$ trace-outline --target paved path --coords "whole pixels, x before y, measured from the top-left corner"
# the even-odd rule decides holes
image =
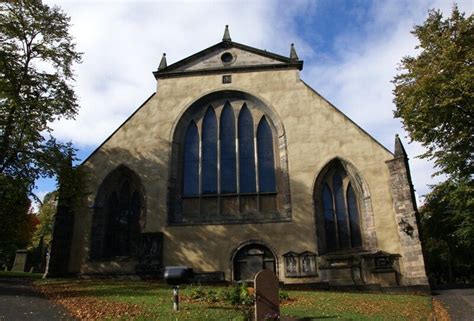
[[[469,321],[474,320],[474,288],[469,289],[462,289],[440,290],[433,290],[433,297],[441,302],[445,306],[453,321]]]
[[[47,299],[39,293],[34,290],[30,280],[10,278],[0,278],[0,321],[10,321],[23,320],[27,321],[31,320],[40,321],[73,320],[63,308],[55,304]]]

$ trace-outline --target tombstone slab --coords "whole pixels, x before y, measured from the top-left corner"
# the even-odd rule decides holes
[[[254,281],[255,295],[255,320],[258,321],[275,318],[275,319],[279,318],[280,314],[279,303],[279,288],[278,279],[272,271],[268,270],[262,270],[256,274]]]
[[[27,250],[17,250],[14,262],[12,269],[12,271],[19,272],[25,272],[27,256]]]

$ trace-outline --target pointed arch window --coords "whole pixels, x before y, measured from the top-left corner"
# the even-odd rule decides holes
[[[289,196],[277,193],[279,189],[276,174],[277,160],[279,156],[274,146],[279,146],[274,142],[279,136],[274,134],[274,126],[267,116],[246,101],[221,100],[208,102],[202,107],[185,118],[187,122],[182,140],[174,146],[180,146],[178,181],[181,187],[177,190],[178,204],[170,210],[178,214],[178,222],[188,222],[211,221],[215,218],[222,220],[249,220],[249,218],[274,220],[279,218],[279,194],[282,198]]]
[[[256,191],[255,159],[254,142],[254,128],[252,116],[246,105],[244,105],[240,111],[238,124],[239,140],[239,153],[240,193],[255,193]]]
[[[326,247],[327,250],[341,250],[345,249],[358,248],[362,247],[361,231],[359,221],[359,211],[357,203],[357,197],[347,174],[343,168],[338,166],[337,168],[328,171],[323,182],[322,195],[322,201]]]
[[[217,122],[215,113],[212,107],[209,107],[203,120],[202,131],[203,132],[202,136],[202,194],[217,194]]]
[[[259,192],[276,192],[276,182],[274,162],[273,137],[271,129],[265,117],[262,117],[257,130],[257,139],[258,161]]]
[[[235,142],[236,138],[235,133],[235,118],[234,113],[230,104],[226,103],[223,109],[220,120],[220,171],[221,193],[237,193],[236,162],[236,146]]]
[[[183,196],[192,196],[199,195],[199,136],[197,127],[195,122],[191,122],[188,127],[186,133],[184,145],[183,166]]]
[[[139,240],[145,202],[143,191],[139,177],[135,173],[125,166],[121,165],[107,176],[102,183],[96,196],[92,221],[90,256],[91,260],[119,257],[134,257],[138,255]]]

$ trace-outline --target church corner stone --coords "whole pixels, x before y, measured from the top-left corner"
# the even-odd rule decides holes
[[[389,169],[395,219],[398,226],[398,233],[400,241],[401,257],[401,283],[405,286],[428,286],[422,247],[419,232],[419,222],[415,196],[411,178],[407,155],[397,134],[395,141],[395,153],[394,158],[386,162]]]

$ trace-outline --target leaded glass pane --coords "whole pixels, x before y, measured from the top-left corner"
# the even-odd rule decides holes
[[[183,173],[183,196],[193,196],[199,194],[199,138],[197,126],[194,122],[191,122],[187,129],[184,146]]]
[[[235,128],[235,120],[234,113],[231,106],[227,102],[221,114],[220,123],[220,179],[221,193],[237,193],[236,178],[236,161]]]
[[[217,120],[213,108],[209,107],[203,121],[202,154],[202,194],[217,194]]]
[[[254,152],[254,144],[253,121],[252,116],[245,103],[240,112],[238,125],[239,145],[239,167],[240,189],[240,193],[256,193],[256,188],[255,159]]]
[[[333,177],[333,189],[335,201],[336,213],[337,224],[339,240],[339,248],[349,248],[350,246],[349,232],[348,229],[346,215],[346,208],[344,199],[343,190],[342,179],[340,174],[336,172]]]
[[[324,183],[323,192],[323,199],[324,219],[325,227],[326,245],[328,249],[333,249],[337,248],[337,238],[335,225],[334,214],[333,203],[333,199],[331,191],[328,185]]]
[[[355,193],[350,183],[347,190],[347,195],[348,211],[350,224],[351,236],[352,247],[358,247],[362,246],[361,235],[360,231],[359,216],[357,204],[356,197]]]
[[[265,117],[262,117],[257,130],[257,148],[258,152],[259,186],[259,192],[276,192],[276,184],[274,162],[273,141],[272,132],[270,127]]]

